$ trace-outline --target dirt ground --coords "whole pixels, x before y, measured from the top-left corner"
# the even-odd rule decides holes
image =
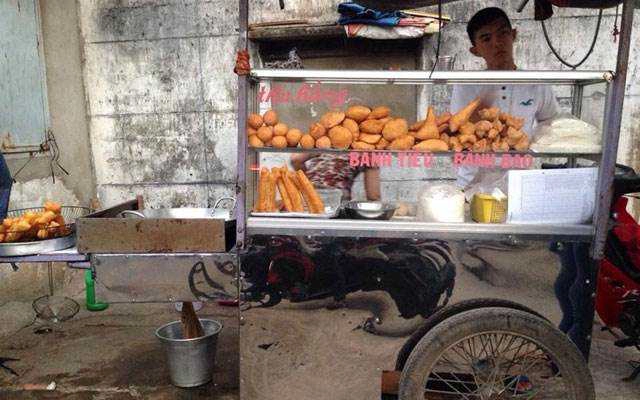
[[[395,317],[397,311],[386,294],[379,292],[353,294],[348,297],[346,309],[326,310],[327,301],[298,304],[283,303],[271,309],[251,309],[242,313],[243,322],[238,328],[237,309],[207,305],[198,315],[221,320],[225,327],[220,336],[213,382],[205,387],[191,390],[178,389],[171,385],[160,345],[154,335],[155,328],[180,317],[169,304],[113,305],[106,312],[92,313],[83,310],[71,320],[53,326],[53,332],[39,335],[34,333],[35,326],[31,325],[8,337],[0,338],[0,356],[21,359],[6,365],[15,369],[19,377],[12,376],[0,369],[0,399],[69,399],[73,400],[182,399],[237,399],[241,394],[243,400],[358,399],[380,399],[380,372],[393,369],[397,352],[407,338],[396,335],[409,332],[419,321],[405,321]],[[472,297],[500,297],[520,302],[539,311],[557,324],[560,316],[552,289],[557,268],[556,257],[539,247],[512,253],[484,250],[480,253],[497,268],[484,281],[459,267],[453,302]],[[615,347],[609,334],[601,332],[596,326],[590,365],[600,400],[640,399],[640,379],[630,383],[620,381],[632,371],[626,361],[640,359],[640,353]],[[382,318],[381,328],[397,336],[377,336],[364,331],[361,326],[372,314]],[[54,391],[33,390],[52,383],[57,383]]]
[[[20,375],[15,377],[0,369],[0,399],[126,400],[131,399],[211,399],[230,400],[238,398],[238,320],[237,309],[208,305],[198,313],[201,318],[208,318],[220,320],[224,327],[219,337],[213,382],[197,389],[179,389],[171,385],[162,349],[154,334],[157,328],[180,317],[171,304],[142,304],[138,305],[112,305],[107,311],[96,313],[82,311],[71,320],[53,326],[53,332],[46,334],[34,334],[34,326],[27,327],[7,338],[0,339],[0,356],[21,359],[7,364]],[[45,386],[55,381],[56,391],[33,390]]]
[[[270,309],[251,309],[243,313],[244,323],[241,327],[241,399],[287,400],[310,399],[319,400],[352,399],[380,399],[380,371],[393,369],[397,352],[407,338],[375,336],[364,331],[361,325],[373,314],[382,315],[384,324],[391,324],[390,331],[397,332],[414,324],[393,317],[397,312],[386,294],[377,292],[353,294],[347,297],[347,308],[328,311],[326,301],[302,304],[284,303]],[[556,257],[538,245],[531,249],[509,253],[485,250],[480,253],[496,267],[488,282],[482,281],[462,268],[458,268],[458,276],[452,302],[475,297],[498,297],[517,301],[538,311],[555,323],[560,320],[560,311],[555,300],[552,285],[558,269]],[[600,332],[596,325],[590,365],[596,387],[598,399],[617,400],[640,399],[640,379],[631,383],[621,382],[632,371],[626,361],[640,359],[640,352],[615,348],[611,334]]]

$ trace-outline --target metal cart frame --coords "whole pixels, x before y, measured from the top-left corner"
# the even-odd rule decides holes
[[[431,76],[428,71],[350,71],[270,70],[253,70],[251,76],[238,76],[238,128],[237,179],[236,195],[240,206],[237,211],[237,247],[240,252],[246,246],[249,235],[284,235],[352,236],[401,238],[436,237],[442,239],[502,239],[516,236],[528,239],[553,239],[571,241],[590,242],[592,260],[584,282],[587,299],[585,313],[588,317],[582,333],[590,344],[595,311],[594,302],[598,262],[603,256],[605,240],[611,226],[609,212],[612,196],[612,189],[620,131],[626,79],[630,48],[634,6],[633,0],[624,0],[622,19],[615,72],[599,71],[512,71],[506,72],[476,71],[434,72]],[[608,82],[604,118],[602,151],[599,165],[596,204],[592,225],[535,225],[443,224],[439,223],[362,221],[342,220],[299,220],[291,218],[255,218],[248,215],[253,194],[247,191],[255,182],[247,167],[254,150],[249,149],[245,130],[252,96],[251,79],[285,80],[292,82],[353,83],[376,84],[428,84],[449,83],[466,84],[489,83],[531,83],[543,81],[547,83],[575,83],[579,89],[574,91],[574,97],[581,97],[584,85],[596,82]],[[240,1],[240,47],[245,48],[247,44],[248,10],[247,1]],[[580,113],[580,107],[574,107],[574,113]],[[585,358],[589,357],[589,349],[585,349]],[[283,152],[300,150],[277,149]]]

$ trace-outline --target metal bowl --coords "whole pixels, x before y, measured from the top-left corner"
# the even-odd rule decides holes
[[[346,203],[344,207],[346,213],[349,218],[358,219],[389,220],[393,215],[397,207],[395,204],[382,202],[370,201],[351,201]]]

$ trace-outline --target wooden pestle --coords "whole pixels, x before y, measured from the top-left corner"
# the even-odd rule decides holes
[[[183,329],[183,339],[191,339],[200,337],[204,335],[204,330],[194,310],[192,302],[183,302],[181,314],[181,318]]]

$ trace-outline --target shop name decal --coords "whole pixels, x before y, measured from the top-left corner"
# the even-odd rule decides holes
[[[263,102],[271,102],[272,106],[291,103],[304,104],[324,102],[335,108],[345,105],[348,98],[349,94],[347,89],[331,89],[318,84],[303,84],[297,87],[292,87],[291,85],[279,84],[273,84],[269,87],[264,85],[260,87],[258,94],[258,101]]]
[[[404,168],[431,168],[435,156],[429,152],[400,152],[396,153],[379,151],[374,152],[360,151],[353,151],[349,153],[349,163],[351,168],[366,167],[390,167],[394,166]],[[457,166],[470,166],[482,168],[530,168],[533,164],[534,159],[531,155],[482,153],[456,152],[452,158],[453,164]]]

